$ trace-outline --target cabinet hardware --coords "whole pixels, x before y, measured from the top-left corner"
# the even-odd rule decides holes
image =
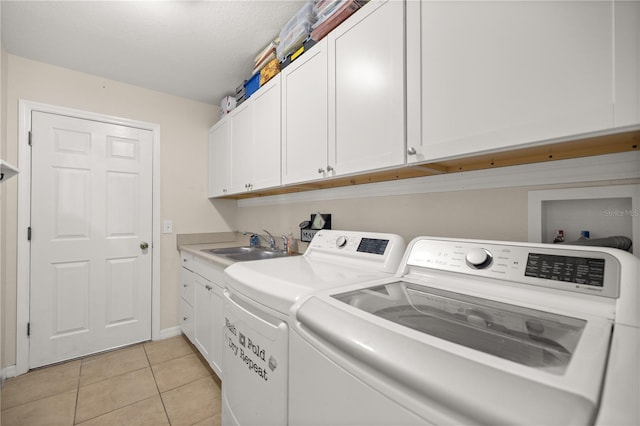
[[[415,155],[417,154],[417,150],[413,147],[410,147],[407,152],[408,155]]]

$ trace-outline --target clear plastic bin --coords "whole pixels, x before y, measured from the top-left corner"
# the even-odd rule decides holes
[[[309,36],[312,24],[315,22],[315,15],[313,11],[313,1],[309,1],[292,17],[282,29],[280,33],[280,43],[276,49],[276,53],[279,60],[283,60],[286,56],[300,46],[305,39]]]

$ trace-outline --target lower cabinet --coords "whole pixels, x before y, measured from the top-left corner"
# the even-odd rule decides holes
[[[182,318],[181,325],[182,331],[198,350],[218,376],[222,376],[222,339],[223,317],[222,311],[223,277],[223,267],[217,267],[212,263],[194,256],[188,253],[181,252],[182,265],[181,272],[181,314]]]

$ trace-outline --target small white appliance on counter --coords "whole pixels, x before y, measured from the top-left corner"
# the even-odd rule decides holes
[[[411,242],[395,277],[321,292],[297,303],[292,309],[290,343],[289,425],[485,424],[509,424],[640,425],[640,326],[639,259],[619,249],[420,237]]]
[[[402,237],[393,234],[327,230],[319,230],[303,255],[265,260],[235,263],[225,270],[227,288],[224,293],[223,310],[225,324],[223,342],[222,425],[287,425],[289,327],[287,323],[292,305],[306,295],[318,291],[392,276],[397,270],[406,246]]]

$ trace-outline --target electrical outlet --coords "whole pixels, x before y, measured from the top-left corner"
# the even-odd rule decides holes
[[[171,234],[173,231],[173,224],[171,220],[164,220],[163,223],[163,233],[166,234]]]

